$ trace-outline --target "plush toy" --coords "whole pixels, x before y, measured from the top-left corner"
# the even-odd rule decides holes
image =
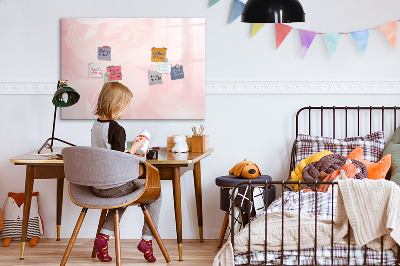
[[[4,220],[3,227],[1,231],[3,242],[3,246],[5,247],[9,246],[11,240],[21,240],[21,231],[22,229],[24,193],[16,193],[10,192],[4,209]],[[35,246],[41,235],[43,235],[43,226],[38,210],[38,202],[37,198],[39,193],[35,191],[32,195],[31,205],[28,226],[27,239],[30,239],[29,246]]]
[[[172,152],[179,152],[177,153],[184,152],[188,152],[189,150],[189,148],[186,141],[186,137],[185,136],[181,136],[177,135],[178,136],[175,136],[173,140],[175,144],[176,145],[172,148]]]
[[[0,233],[3,225],[3,213],[1,209],[0,210]]]
[[[257,178],[261,173],[258,166],[254,163],[250,161],[247,161],[247,157],[244,161],[237,163],[229,172],[230,175],[234,175],[238,177],[241,176],[241,177],[250,179]]]
[[[355,159],[359,161],[360,161],[366,165],[368,172],[368,179],[373,179],[375,180],[384,179],[390,168],[391,164],[391,154],[388,154],[382,158],[379,162],[375,163],[367,161],[363,159],[363,151],[361,146],[359,146],[353,150],[348,156],[349,159]]]
[[[310,163],[318,161],[323,157],[327,155],[334,154],[330,151],[326,150],[319,152],[310,156],[305,159],[301,160],[296,168],[291,172],[290,181],[299,181],[299,180],[303,181],[302,172],[306,165],[308,165]],[[294,191],[298,191],[298,185],[293,184],[291,185],[294,189]]]
[[[321,176],[324,177],[323,182],[331,182],[337,179],[342,180],[346,178],[354,178],[357,174],[361,172],[361,170],[355,166],[349,158],[346,162],[340,169],[336,170],[329,174],[325,174],[324,172],[321,172]],[[327,184],[325,185],[320,185],[318,189],[318,192],[327,192],[331,189],[331,185]]]

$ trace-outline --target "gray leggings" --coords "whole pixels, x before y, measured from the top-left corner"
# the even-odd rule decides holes
[[[117,187],[106,189],[98,189],[93,187],[93,194],[99,197],[106,198],[121,197],[129,194],[137,190],[142,188],[144,186],[144,182],[139,182],[134,180],[122,185]],[[160,194],[159,198],[154,202],[150,204],[145,204],[154,222],[156,227],[158,228],[159,218],[162,201],[162,195]],[[114,236],[114,221],[113,216],[115,213],[115,209],[110,209],[112,210],[108,210],[106,218],[104,223],[100,232],[101,233],[111,236]],[[145,220],[142,232],[142,239],[151,240],[153,236],[149,226]],[[120,220],[127,207],[118,208],[118,209]]]

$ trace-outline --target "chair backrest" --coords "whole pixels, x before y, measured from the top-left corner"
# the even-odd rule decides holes
[[[94,147],[88,147],[76,146],[74,147],[63,148],[62,153],[64,164],[65,179],[72,183],[80,185],[101,187],[104,186],[116,186],[121,185],[139,177],[139,163],[144,161],[144,159],[123,152]]]

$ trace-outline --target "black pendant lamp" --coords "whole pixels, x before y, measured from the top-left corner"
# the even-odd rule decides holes
[[[301,22],[305,22],[305,14],[303,8],[301,4],[298,0],[248,0],[244,7],[242,14],[241,21],[248,23],[282,23]]]

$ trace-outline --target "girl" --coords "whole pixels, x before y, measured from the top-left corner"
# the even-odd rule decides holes
[[[99,117],[94,123],[91,132],[91,145],[94,147],[100,147],[125,152],[125,148],[126,136],[124,128],[118,124],[115,120],[123,117],[133,96],[131,91],[127,87],[120,83],[116,82],[105,83],[100,93],[95,113]],[[95,247],[97,250],[97,256],[99,260],[108,262],[113,260],[108,253],[108,241],[110,236],[114,236],[114,225],[113,216],[116,210],[109,210],[99,235],[94,242]],[[120,197],[131,193],[136,190],[141,188],[145,184],[135,181],[138,176],[132,176],[132,181],[115,187],[93,187],[92,191],[94,195],[105,198]],[[142,239],[137,247],[139,251],[144,252],[144,258],[150,262],[155,262],[156,258],[153,255],[152,242],[152,233],[146,221],[145,220],[142,232]],[[156,226],[158,226],[159,216],[162,198],[161,194],[157,201],[147,205],[149,211]],[[143,146],[146,141],[144,138],[136,138],[132,144],[129,153],[136,156],[143,157],[146,155],[137,155],[136,152]],[[120,220],[127,207],[117,209],[119,210]],[[139,167],[139,162],[144,160],[138,157],[138,164],[131,167]]]

